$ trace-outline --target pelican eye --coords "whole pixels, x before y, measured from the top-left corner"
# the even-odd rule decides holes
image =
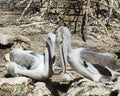
[[[87,61],[83,61],[84,68],[85,66],[87,69],[88,66],[86,62]]]
[[[62,44],[62,41],[60,41],[60,44]]]
[[[49,40],[52,38],[48,37]]]

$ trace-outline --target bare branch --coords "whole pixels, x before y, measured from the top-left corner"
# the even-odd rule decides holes
[[[24,15],[30,6],[33,0],[30,0],[27,6],[22,13],[19,19],[18,18],[18,22],[22,19]]]

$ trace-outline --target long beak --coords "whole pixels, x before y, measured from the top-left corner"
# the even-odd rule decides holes
[[[55,52],[53,51],[55,51],[54,47],[55,49],[55,44],[48,41],[46,42],[46,46],[48,50],[49,60],[48,60],[51,68],[52,64],[54,64],[55,60]]]
[[[50,46],[51,54],[52,64],[54,64],[55,60],[55,43],[52,43],[51,48]]]
[[[52,63],[51,60],[52,57],[51,56],[52,53],[50,52],[52,52],[50,44],[50,42],[46,42],[46,46],[47,48],[48,54],[47,54],[49,58],[48,59],[49,62],[47,63],[51,64]]]
[[[46,42],[45,55],[45,68],[46,72],[50,77],[52,73],[52,65],[53,63],[51,55],[51,45],[49,41]]]
[[[66,69],[67,57],[67,45],[66,47],[65,42],[63,42],[63,43],[59,45],[59,48],[60,58],[62,70],[65,74],[66,73]]]

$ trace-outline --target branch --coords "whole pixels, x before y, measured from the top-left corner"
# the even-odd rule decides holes
[[[30,6],[33,0],[30,0],[27,6],[22,13],[19,19],[18,18],[18,23],[20,21]]]
[[[90,14],[90,16],[100,24],[105,30],[109,38],[113,41],[105,25],[103,24],[101,23],[103,22],[101,22],[96,18]]]

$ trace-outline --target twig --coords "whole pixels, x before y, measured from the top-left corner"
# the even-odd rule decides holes
[[[117,9],[113,7],[114,6],[103,4],[105,3],[99,2],[101,4],[105,6],[113,9],[114,10],[120,15],[120,14],[119,10],[115,10]],[[98,1],[94,1],[92,2],[96,2]]]
[[[6,68],[4,64],[2,65],[0,65],[0,67],[4,67],[1,69],[0,68],[0,72],[2,72],[6,70]]]
[[[103,24],[95,17],[90,14],[90,16],[100,24],[105,30],[107,34],[108,36],[109,34],[109,33],[107,29],[104,25],[105,24]]]
[[[19,8],[21,5],[22,4],[26,2],[28,0],[23,0],[19,2],[14,6],[17,8]]]
[[[113,41],[111,38],[109,33],[106,27],[107,26],[103,26],[105,25],[103,24],[96,18],[90,14],[90,16],[98,22],[105,30],[109,38]]]
[[[22,13],[19,19],[18,18],[18,23],[20,21],[30,6],[33,0],[30,0],[27,6]]]
[[[83,16],[81,26],[81,30],[82,40],[86,42],[86,36],[85,31],[87,31],[85,25],[86,27],[86,21],[85,23],[86,19],[86,11]]]
[[[19,26],[21,27],[28,27],[32,26],[37,25],[47,24],[49,22],[47,21],[45,22],[34,22],[30,24],[25,24]]]
[[[108,23],[110,26],[109,22],[110,24],[109,20],[110,22],[110,18],[112,15],[112,10],[113,4],[113,0],[110,0],[109,5],[112,7],[109,8],[109,12]]]
[[[90,2],[90,0],[87,1],[87,5],[86,8],[87,6],[86,10],[87,9],[84,14],[82,19],[81,32],[83,41],[87,42],[86,41],[86,39],[87,35],[86,37],[88,25],[88,16],[89,10],[90,6],[89,8]]]
[[[113,41],[111,38],[111,37],[105,25],[103,23],[102,25],[102,21],[101,23],[97,18],[93,16],[92,12],[89,10],[89,13],[91,17],[95,20],[105,29],[106,33],[111,40]]]

